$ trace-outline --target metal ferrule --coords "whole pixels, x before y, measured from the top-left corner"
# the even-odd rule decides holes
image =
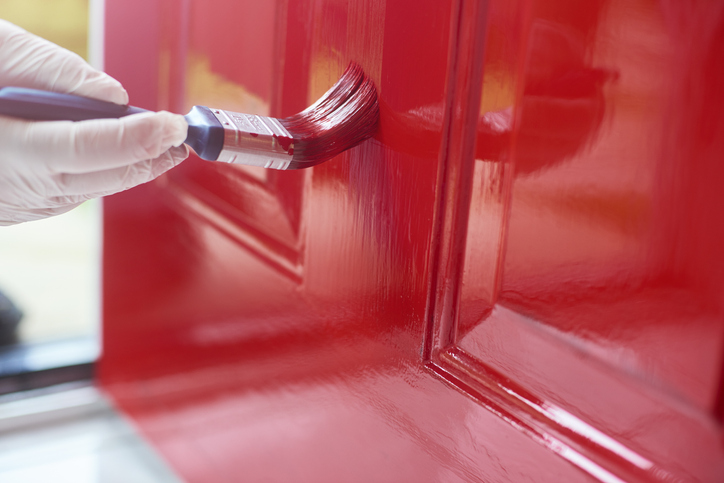
[[[211,110],[224,128],[224,143],[223,148],[217,160],[224,162],[284,170],[288,167],[293,157],[293,138],[277,119],[268,117],[239,113],[212,108]]]

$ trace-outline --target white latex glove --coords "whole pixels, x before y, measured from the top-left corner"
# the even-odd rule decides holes
[[[190,152],[183,143],[188,127],[183,116],[166,112],[133,115],[120,119],[91,120],[78,122],[62,121],[31,122],[0,116],[0,226],[43,218],[66,212],[89,199],[115,193],[152,180],[185,159]],[[119,82],[107,75],[92,68],[79,56],[0,19],[0,86],[19,86],[80,95],[121,104],[128,104],[128,95]]]

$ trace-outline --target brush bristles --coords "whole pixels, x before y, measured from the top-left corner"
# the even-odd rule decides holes
[[[281,124],[287,129],[294,139],[293,158],[287,169],[297,169],[309,167],[326,161],[374,135],[377,128],[379,113],[376,90],[373,83],[364,73],[359,65],[351,62],[337,83],[314,104],[300,113],[280,120]]]

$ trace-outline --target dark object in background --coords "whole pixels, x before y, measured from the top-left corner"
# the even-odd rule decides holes
[[[17,335],[17,328],[23,316],[22,311],[16,307],[14,303],[3,293],[0,290],[0,346],[9,345],[14,344],[18,342]]]

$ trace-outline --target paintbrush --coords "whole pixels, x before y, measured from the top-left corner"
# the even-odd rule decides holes
[[[298,114],[281,119],[235,112],[195,105],[185,117],[189,127],[185,144],[189,145],[201,159],[284,170],[305,168],[327,161],[375,134],[379,115],[377,96],[374,85],[357,64],[351,63],[336,84],[311,106]],[[0,91],[0,115],[33,120],[63,120],[76,121],[106,118],[117,118],[149,111],[133,106],[124,106],[79,96],[17,87],[2,87]]]

